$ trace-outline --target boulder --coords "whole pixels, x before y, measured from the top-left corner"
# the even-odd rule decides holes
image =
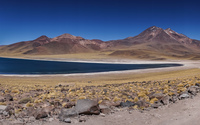
[[[100,111],[99,104],[95,101],[87,99],[80,99],[82,100],[78,100],[76,105],[75,108],[76,112],[78,112],[78,114],[89,114],[87,115],[96,114],[96,115],[100,114]]]
[[[135,103],[128,101],[124,102],[122,102],[121,101],[120,106],[125,107],[130,107],[135,105]]]

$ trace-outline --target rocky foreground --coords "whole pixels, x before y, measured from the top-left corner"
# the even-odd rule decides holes
[[[169,105],[183,99],[189,98],[193,98],[200,90],[200,77],[191,77],[193,78],[177,79],[173,80],[153,81],[134,82],[119,84],[111,84],[98,86],[94,86],[66,85],[47,86],[45,85],[10,85],[0,84],[0,124],[39,124],[48,123],[52,122],[57,121],[61,123],[74,123],[85,122],[93,116],[90,115],[95,115],[101,117],[107,117],[108,114],[113,114],[119,111],[124,110],[131,112],[133,110],[137,110],[141,112],[150,110],[154,108],[158,108],[164,105]]]

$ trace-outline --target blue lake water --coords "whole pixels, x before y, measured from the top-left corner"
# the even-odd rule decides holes
[[[98,72],[117,71],[128,70],[141,69],[156,68],[167,67],[171,67],[182,66],[182,64],[118,64],[98,63],[92,63],[72,62],[66,62],[50,61],[30,60],[22,59],[2,58],[0,56],[0,74],[62,74],[81,73],[87,73]]]

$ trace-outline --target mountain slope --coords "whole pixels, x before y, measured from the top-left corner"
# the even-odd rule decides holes
[[[81,53],[104,52],[109,52],[109,56],[116,56],[132,58],[139,58],[160,59],[168,57],[181,58],[200,59],[200,41],[198,40],[191,39],[184,35],[176,32],[169,28],[164,30],[164,29],[154,26],[153,26],[143,31],[143,32],[138,35],[133,37],[128,37],[124,39],[107,41],[106,42],[96,39],[91,40],[85,39],[79,36],[74,36],[70,34],[64,34],[53,38],[49,38],[46,36],[42,36],[34,40],[30,41],[26,41],[15,43],[10,45],[2,46],[0,47],[0,51],[1,55],[7,55],[12,54],[16,55],[20,54],[25,55],[45,55],[60,54]]]
[[[107,43],[108,48],[112,49],[114,52],[109,55],[116,56],[130,56],[140,58],[158,58],[162,56],[176,57],[183,58],[195,57],[199,57],[200,51],[200,41],[191,39],[186,36],[182,34],[180,34],[168,28],[168,29],[164,30],[158,27],[154,26],[147,29],[138,35],[134,37],[129,37],[125,39],[108,41],[108,45]]]

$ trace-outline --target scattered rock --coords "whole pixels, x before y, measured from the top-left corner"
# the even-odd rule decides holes
[[[135,105],[135,103],[128,101],[124,102],[122,102],[121,101],[120,106],[125,107],[130,107]]]
[[[100,111],[99,104],[95,101],[87,99],[80,99],[82,100],[78,100],[76,105],[75,108],[76,112],[78,112],[78,114],[89,114],[87,115],[96,114],[96,115],[100,114]]]
[[[179,97],[180,100],[183,99],[191,97],[187,94],[185,92],[183,95],[182,93]]]
[[[10,94],[6,94],[4,97],[6,101],[13,101],[13,98]]]

